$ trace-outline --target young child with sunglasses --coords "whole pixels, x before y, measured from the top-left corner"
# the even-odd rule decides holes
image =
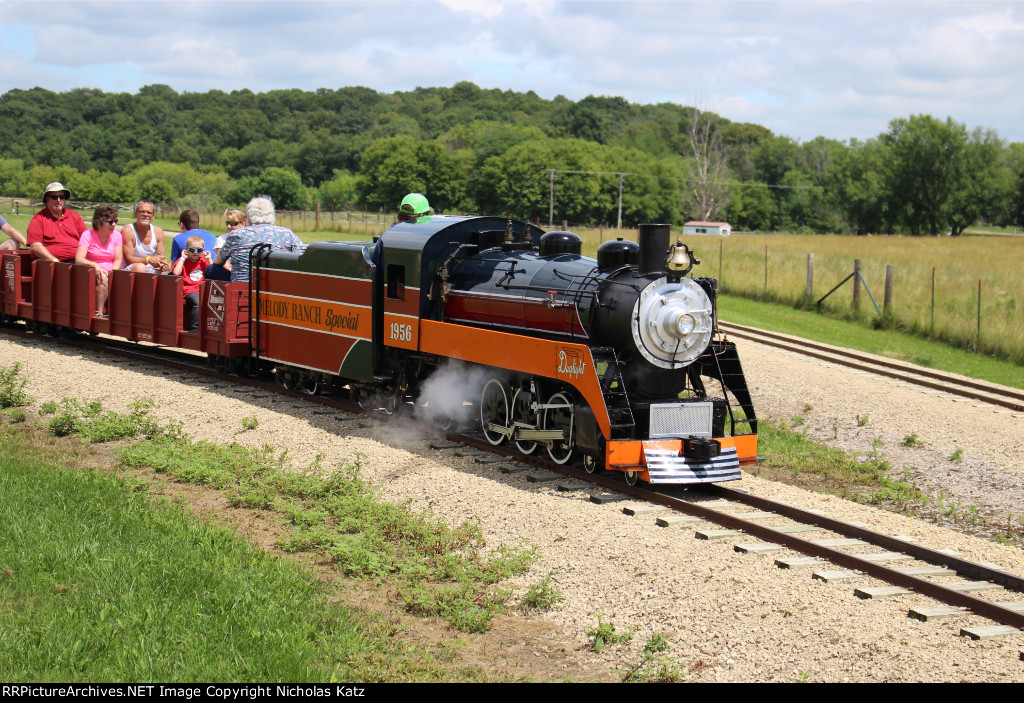
[[[172,274],[183,276],[183,296],[186,306],[191,306],[191,317],[189,331],[198,331],[200,299],[200,285],[204,278],[204,272],[211,262],[210,253],[204,249],[204,241],[200,235],[191,235],[186,242],[186,248],[182,250],[181,255],[175,262],[172,269]]]

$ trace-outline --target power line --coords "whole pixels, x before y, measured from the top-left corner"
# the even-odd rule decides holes
[[[548,168],[549,176],[549,226],[553,226],[554,200],[556,173],[563,173],[597,175],[611,175],[618,176],[619,183],[618,192],[618,211],[617,228],[621,229],[622,215],[622,201],[626,176],[643,176],[641,174],[626,172],[611,172],[605,171],[560,169]],[[725,182],[721,185],[743,187],[755,187],[773,189],[789,189],[793,190],[806,189],[824,190],[823,186],[803,185],[789,185],[754,183]],[[689,183],[701,183],[699,179],[682,179],[663,176],[651,175],[646,177],[655,178],[659,180]],[[568,195],[604,195],[605,193],[577,193],[568,193]]]

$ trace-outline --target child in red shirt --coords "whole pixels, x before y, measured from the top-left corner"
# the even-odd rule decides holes
[[[183,295],[186,306],[191,305],[191,322],[188,331],[198,331],[199,309],[200,300],[199,295],[200,285],[204,278],[204,272],[211,262],[210,253],[204,249],[204,242],[201,236],[195,235],[189,237],[186,243],[186,248],[182,250],[181,255],[175,263],[172,269],[172,274],[183,276]]]

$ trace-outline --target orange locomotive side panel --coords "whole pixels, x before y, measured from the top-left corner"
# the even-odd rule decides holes
[[[576,388],[594,412],[599,426],[605,437],[610,436],[610,423],[590,349],[586,345],[554,341],[503,332],[429,320],[420,320],[419,348],[423,352],[563,381]]]

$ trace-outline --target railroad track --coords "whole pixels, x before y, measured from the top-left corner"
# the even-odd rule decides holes
[[[881,359],[866,354],[759,329],[720,321],[719,328],[729,336],[745,339],[823,361],[890,378],[909,384],[1010,409],[1016,412],[1024,412],[1024,391],[966,378],[952,374],[931,370],[892,360]]]
[[[734,550],[744,553],[766,553],[795,552],[804,557],[779,556],[775,563],[782,568],[816,567],[812,576],[825,582],[850,581],[872,576],[891,586],[858,588],[856,594],[867,599],[915,592],[944,604],[940,608],[923,607],[911,610],[909,615],[923,620],[938,619],[973,614],[992,620],[1000,626],[967,629],[962,633],[979,639],[1024,630],[1024,579],[994,565],[971,562],[953,554],[924,547],[906,539],[875,532],[862,525],[845,522],[720,485],[696,486],[687,488],[657,489],[628,485],[611,474],[592,475],[572,467],[554,465],[534,457],[516,457],[546,471],[554,472],[613,491],[608,495],[591,497],[596,502],[621,500],[623,495],[662,508],[665,515],[657,520],[661,526],[707,521],[725,529],[697,529],[695,538],[712,540],[754,537],[762,542],[736,541]],[[999,602],[981,597],[976,592],[999,593]],[[832,533],[821,539],[806,539],[807,532]],[[936,582],[933,577],[949,578],[955,576],[958,581]],[[650,511],[626,508],[629,513]],[[781,520],[788,524],[768,526]]]
[[[735,543],[735,550],[746,553],[772,553],[789,550],[806,556],[794,558],[781,557],[775,562],[783,568],[818,567],[813,576],[825,581],[841,581],[869,576],[893,585],[888,589],[857,589],[861,597],[878,597],[912,591],[944,603],[944,608],[918,608],[909,614],[924,619],[952,617],[973,613],[1012,629],[974,628],[963,633],[980,638],[1024,629],[1024,601],[993,601],[972,594],[978,590],[1024,593],[1024,579],[992,565],[974,563],[944,552],[929,549],[904,539],[874,532],[863,526],[847,523],[720,485],[662,489],[628,485],[616,473],[593,473],[488,443],[480,434],[450,432],[443,435],[446,443],[455,442],[537,468],[549,475],[557,474],[648,503],[691,518],[711,522],[725,529],[696,531],[697,538],[712,539],[740,538],[743,534],[763,541],[756,543]],[[235,376],[207,367],[205,358],[162,348],[81,337],[67,340],[70,344],[81,344],[140,361],[200,374],[231,385],[223,389],[264,398],[271,396],[307,407],[319,406],[330,412],[345,412],[340,420],[366,411],[347,399],[307,394],[283,388],[275,382]],[[423,431],[423,425],[398,416],[377,415],[378,419],[407,424],[410,430]],[[827,539],[810,540],[800,536],[812,531],[833,533]],[[955,575],[962,580],[946,584],[930,579]],[[849,551],[873,546],[884,551],[863,554]],[[922,565],[893,567],[886,564],[913,560]],[[787,525],[766,526],[777,519],[789,520]],[[675,524],[678,520],[667,519],[664,524]]]

